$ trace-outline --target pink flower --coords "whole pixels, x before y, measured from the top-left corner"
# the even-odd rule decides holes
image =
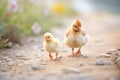
[[[42,12],[44,16],[48,16],[49,12],[48,9],[44,9]]]
[[[32,32],[33,30],[34,34],[39,34],[41,32],[41,28],[37,22],[35,22],[32,27]]]
[[[8,11],[16,12],[18,9],[18,2],[17,4],[16,0],[12,0],[14,1],[10,1],[8,4]]]

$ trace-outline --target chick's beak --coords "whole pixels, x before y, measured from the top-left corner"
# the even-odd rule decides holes
[[[76,25],[72,25],[74,26],[74,30],[79,30],[80,26]]]
[[[49,38],[45,38],[44,37],[45,41],[49,41]]]
[[[45,38],[43,39],[46,41],[49,39]]]

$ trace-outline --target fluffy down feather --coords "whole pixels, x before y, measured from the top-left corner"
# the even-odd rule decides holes
[[[59,40],[53,37],[54,36],[50,33],[48,32],[44,34],[44,40],[45,38],[44,43],[44,45],[43,43],[44,48],[49,54],[50,59],[52,59],[52,57],[51,53],[56,53],[56,58],[55,59],[59,58],[58,57],[58,54],[61,50],[61,45]]]
[[[70,28],[67,30],[66,35],[64,39],[64,43],[69,47],[72,48],[72,56],[77,56],[77,55],[81,56],[81,51],[80,50],[83,45],[85,45],[88,40],[88,35],[87,35],[82,27],[82,24],[80,20],[77,20],[73,21],[73,22]],[[74,48],[79,48],[77,52],[74,54]]]

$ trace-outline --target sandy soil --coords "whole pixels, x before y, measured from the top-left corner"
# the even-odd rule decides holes
[[[85,80],[119,80],[120,78],[115,78],[120,75],[120,70],[117,66],[114,61],[114,54],[111,54],[109,58],[103,57],[99,58],[103,60],[110,63],[109,65],[96,65],[96,60],[97,62],[99,55],[105,53],[105,54],[111,49],[119,49],[120,47],[120,25],[120,16],[115,16],[109,15],[103,14],[105,15],[96,15],[87,17],[85,16],[80,17],[80,18],[83,22],[83,26],[88,34],[90,35],[90,38],[88,42],[82,49],[82,54],[86,57],[69,57],[67,56],[71,54],[71,49],[67,47],[67,46],[63,44],[63,48],[61,53],[59,53],[60,61],[50,61],[47,52],[43,50],[42,46],[43,42],[43,40],[42,36],[39,36],[31,37],[27,39],[23,40],[24,46],[20,46],[16,45],[13,49],[8,49],[0,50],[0,77],[2,77],[0,80],[29,80],[62,80],[80,80],[78,79]],[[75,18],[70,18],[72,19],[66,19],[65,22],[64,27],[57,27],[52,29],[51,32],[56,38],[60,39],[61,42],[63,42],[66,30],[70,26],[72,22]]]

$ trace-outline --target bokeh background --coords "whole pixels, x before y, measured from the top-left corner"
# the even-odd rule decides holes
[[[103,13],[108,15],[110,14],[115,15],[119,15],[120,11],[120,0],[0,0],[0,48],[9,47],[11,47],[11,44],[14,43],[19,43],[20,45],[20,41],[21,37],[32,36],[34,36],[42,34],[48,31],[50,31],[51,28],[56,27],[64,27],[64,20],[68,18],[76,17],[80,18],[78,17],[87,15],[88,16],[96,14],[103,14]]]

